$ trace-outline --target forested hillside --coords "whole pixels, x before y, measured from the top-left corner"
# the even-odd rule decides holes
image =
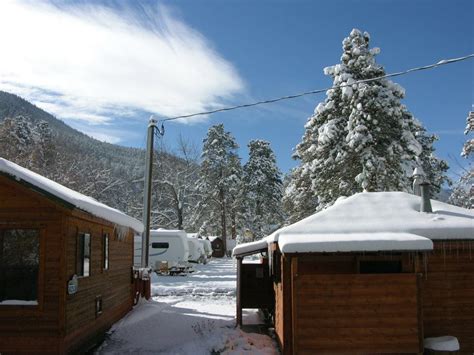
[[[141,219],[145,150],[120,146],[98,141],[70,127],[50,114],[15,95],[0,91],[0,155],[68,187],[85,194],[140,219]],[[155,202],[155,209],[159,208],[162,213],[154,216],[154,226],[177,227],[177,219],[174,215],[173,208],[162,191]],[[185,160],[163,152],[157,161],[161,161],[160,165],[161,175],[169,177],[172,165],[176,171],[181,166],[187,164]],[[155,181],[160,180],[160,176],[156,176]]]

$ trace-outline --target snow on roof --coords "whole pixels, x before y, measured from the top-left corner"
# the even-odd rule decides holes
[[[110,207],[90,197],[86,196],[57,183],[27,169],[0,157],[0,172],[4,173],[11,176],[18,181],[24,181],[34,186],[40,190],[50,194],[76,207],[97,217],[99,217],[118,225],[130,228],[139,233],[143,232],[144,227],[142,223],[118,210]]]
[[[265,237],[263,239],[252,242],[240,244],[233,248],[232,256],[236,256],[246,254],[253,252],[256,252],[263,249],[267,249],[268,247],[268,243]]]
[[[402,192],[365,192],[356,194],[350,197],[338,200],[335,204],[328,208],[291,225],[280,229],[274,233],[278,239],[287,234],[296,235],[363,233],[410,233],[436,240],[437,239],[474,239],[474,211],[454,206],[438,201],[432,200],[433,213],[419,212],[421,197]]]
[[[402,192],[365,192],[356,194],[350,197],[338,199],[335,204],[324,210],[289,226],[283,227],[264,239],[267,243],[278,242],[280,248],[287,252],[364,251],[385,250],[431,250],[433,245],[424,238],[434,240],[450,240],[474,239],[474,211],[454,206],[435,200],[431,200],[433,213],[419,212],[421,197]],[[234,255],[258,250],[260,245],[255,242],[239,245],[234,251]]]
[[[427,238],[408,233],[344,233],[342,234],[315,234],[309,235],[301,234],[297,235],[287,234],[282,235],[279,239],[279,247],[282,253],[327,252],[347,252],[370,251],[399,251],[432,250],[433,244],[431,240]]]

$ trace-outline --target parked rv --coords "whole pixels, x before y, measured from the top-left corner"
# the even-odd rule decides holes
[[[187,236],[185,232],[181,230],[173,230],[159,229],[150,231],[149,250],[149,264],[155,272],[165,274],[176,274],[186,272],[189,268],[188,260],[190,255]],[[141,236],[135,236],[135,243],[134,262],[136,266],[139,266],[141,262],[142,242]]]
[[[196,263],[207,263],[207,258],[204,249],[203,245],[199,242],[199,239],[191,237],[187,237],[189,250],[189,262]]]
[[[211,242],[207,239],[198,239],[199,241],[203,246],[207,259],[210,259],[212,256],[213,251]]]
[[[188,238],[193,238],[197,240],[201,244],[204,251],[205,258],[207,259],[204,263],[206,263],[208,259],[212,257],[213,251],[212,245],[210,240],[207,238],[202,237],[197,234],[199,233],[187,233]]]

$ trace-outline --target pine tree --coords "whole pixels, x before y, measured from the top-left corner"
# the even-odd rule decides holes
[[[453,184],[451,180],[447,175],[447,173],[449,166],[447,162],[437,157],[434,153],[435,151],[434,144],[438,139],[437,135],[427,133],[426,129],[420,123],[415,120],[414,125],[414,133],[416,138],[420,143],[422,147],[422,151],[418,158],[417,163],[423,170],[426,179],[431,185],[431,194],[434,198],[441,190],[442,186],[446,183],[449,185]]]
[[[307,164],[301,164],[301,165],[293,169],[290,173],[285,187],[283,199],[283,207],[287,216],[286,221],[287,224],[292,224],[306,217],[317,210],[318,204],[317,196],[315,196],[312,190],[312,178]]]
[[[249,160],[244,166],[243,191],[244,191],[245,221],[244,227],[251,231],[255,239],[260,239],[269,234],[280,225],[283,219],[281,200],[282,198],[282,183],[281,174],[276,164],[276,159],[269,142],[261,140],[253,140],[248,143],[249,151]]]
[[[232,204],[232,193],[238,189],[239,181],[236,177],[238,156],[237,151],[238,146],[234,138],[230,133],[225,131],[222,123],[209,128],[207,136],[203,141],[202,160],[198,185],[198,189],[201,195],[201,200],[196,208],[195,225],[199,226],[199,233],[209,235],[216,234],[221,236],[226,249],[227,232],[229,226],[229,219],[232,218],[232,210],[229,210],[229,204]]]
[[[232,155],[230,158],[229,167],[228,188],[227,208],[229,212],[230,222],[230,234],[232,239],[236,239],[239,226],[243,224],[242,215],[242,208],[243,200],[242,185],[243,171],[240,159],[237,155]]]
[[[348,196],[361,191],[407,191],[411,190],[409,177],[422,150],[422,146],[415,137],[414,120],[412,115],[401,102],[405,94],[403,88],[387,79],[383,79],[357,84],[355,82],[385,75],[384,68],[375,62],[375,56],[381,51],[377,48],[369,49],[370,35],[354,29],[343,42],[343,52],[340,64],[324,69],[325,74],[332,77],[334,89],[328,90],[326,99],[317,106],[312,117],[308,119],[302,141],[296,148],[295,157],[301,161],[300,166],[293,171],[292,180],[286,191],[285,202],[292,199],[304,202],[304,209],[297,205],[291,212],[290,218],[301,218],[314,212],[315,199],[318,204],[317,209],[321,209],[333,203],[339,196]]]
[[[463,174],[453,190],[448,202],[461,207],[472,209],[474,209],[474,142],[474,138],[468,138],[462,149],[461,156],[468,159],[468,165],[464,170]],[[474,134],[474,112],[471,112],[467,118],[467,124],[464,134],[471,136]]]
[[[52,137],[52,132],[47,122],[44,121],[34,122],[27,116],[19,115],[12,118],[6,117],[0,125],[0,150],[2,153],[2,157],[12,160],[23,166],[46,176],[51,174],[51,166],[54,162],[54,157],[56,152]]]

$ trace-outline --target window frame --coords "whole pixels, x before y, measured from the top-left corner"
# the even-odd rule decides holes
[[[102,271],[108,271],[110,268],[110,234],[106,232],[102,232]]]
[[[78,278],[86,278],[91,276],[92,262],[91,264],[92,258],[92,236],[90,232],[78,232],[76,239],[76,264],[75,268],[76,268],[75,272]],[[88,257],[89,255],[88,273],[89,274],[85,275],[86,267],[86,236],[89,240]]]
[[[15,316],[23,314],[32,315],[38,315],[42,314],[44,303],[44,279],[45,257],[45,248],[46,224],[32,223],[25,224],[22,223],[18,224],[0,224],[0,230],[17,229],[31,229],[38,230],[39,248],[39,259],[37,285],[37,305],[16,305],[0,304],[0,309],[2,314]]]

